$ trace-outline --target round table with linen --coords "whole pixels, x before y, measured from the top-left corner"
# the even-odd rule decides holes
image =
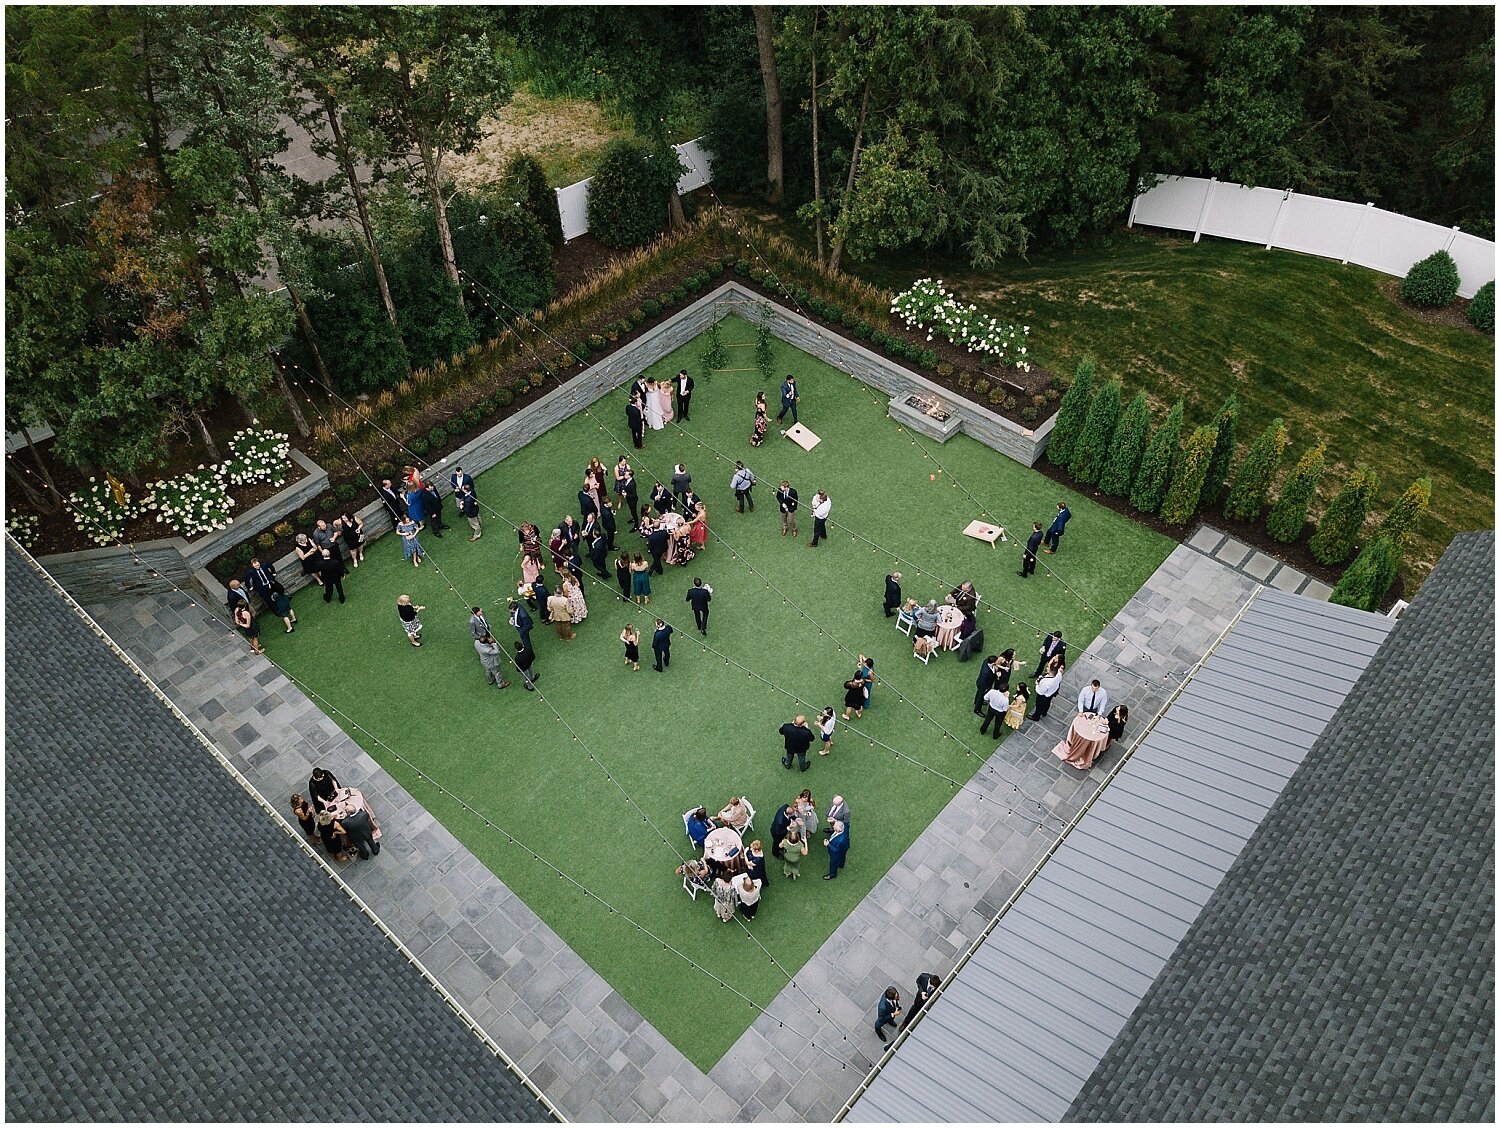
[[[1096,713],[1082,713],[1075,718],[1064,740],[1059,741],[1051,750],[1054,755],[1075,767],[1085,770],[1091,768],[1096,759],[1105,749],[1109,742],[1107,720]]]
[[[963,621],[963,614],[957,607],[947,606],[940,609],[938,613],[938,623],[936,631],[936,640],[939,648],[945,650],[955,648],[959,631]]]
[[[726,862],[739,855],[743,845],[740,834],[729,827],[719,827],[709,832],[705,840],[704,847],[705,857],[720,862]]]

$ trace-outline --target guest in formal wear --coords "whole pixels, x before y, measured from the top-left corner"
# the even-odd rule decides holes
[[[422,512],[424,525],[436,537],[441,537],[443,529],[447,527],[443,519],[442,500],[435,483],[426,482],[422,490]]]
[[[1063,669],[1062,663],[1054,660],[1043,675],[1037,678],[1035,684],[1035,695],[1036,701],[1035,710],[1030,719],[1039,722],[1047,716],[1053,699],[1059,691],[1062,683]]]
[[[479,606],[472,606],[468,625],[472,636],[476,641],[492,634],[487,617]]]
[[[838,820],[833,820],[830,837],[823,841],[828,852],[829,864],[829,872],[824,875],[824,880],[832,880],[845,865],[849,846],[848,825]]]
[[[1123,704],[1117,704],[1109,713],[1106,719],[1109,727],[1109,739],[1111,743],[1121,738],[1129,718],[1128,708]]]
[[[813,535],[809,547],[816,547],[820,541],[828,537],[826,521],[831,512],[831,500],[824,490],[819,489],[815,495],[812,510],[814,520]]]
[[[659,672],[670,666],[670,639],[674,629],[663,620],[657,619],[655,623],[655,629],[652,640],[652,647],[655,660],[654,669]]]
[[[602,530],[593,529],[586,536],[589,560],[593,565],[599,577],[603,580],[608,581],[610,574],[606,567],[608,543]]]
[[[985,716],[984,697],[998,680],[998,656],[990,655],[985,658],[979,669],[976,679],[976,691],[973,707],[975,715]]]
[[[847,832],[851,827],[850,813],[848,805],[843,795],[835,795],[825,817],[830,831],[834,822],[842,823]]]
[[[273,586],[277,586],[277,573],[273,563],[262,561],[260,557],[253,557],[243,578],[245,584],[268,604],[271,602]]]
[[[646,544],[651,560],[651,571],[658,575],[664,575],[663,560],[669,548],[670,534],[669,530],[665,527],[659,525],[650,529],[646,536]]]
[[[581,582],[570,576],[564,578],[562,586],[562,594],[566,597],[569,607],[569,617],[572,624],[577,625],[587,618],[588,612]]]
[[[554,626],[558,639],[569,642],[574,636],[572,629],[572,608],[569,600],[564,592],[560,591],[549,596],[547,601],[548,619]]]
[[[633,398],[627,404],[625,410],[627,424],[634,448],[641,449],[644,445],[645,420],[640,403],[637,399]]]
[[[305,533],[298,533],[294,540],[294,552],[300,562],[303,575],[311,577],[314,582],[321,585],[322,581],[320,573],[322,560],[321,550]]]
[[[689,813],[687,817],[686,826],[687,833],[694,846],[700,850],[704,848],[706,838],[709,832],[716,828],[716,822],[708,816],[706,808],[700,806]]]
[[[694,577],[693,586],[686,594],[685,601],[691,605],[697,629],[706,637],[709,612],[709,605],[712,599],[712,588],[704,584],[700,577]]]
[[[524,688],[529,691],[534,690],[539,676],[535,668],[535,653],[529,644],[518,641],[514,645],[515,653],[514,662],[523,679]]]
[[[819,734],[821,744],[819,755],[826,756],[831,752],[832,740],[836,727],[836,711],[831,705],[823,710],[818,720]]]
[[[690,491],[691,477],[684,464],[678,463],[674,465],[670,481],[671,492],[681,505],[680,511],[685,514],[690,512],[686,503],[686,497]]]
[[[749,811],[741,797],[734,795],[717,815],[717,820],[720,825],[728,826],[738,833],[742,833],[750,819]]]
[[[1105,714],[1108,709],[1108,692],[1101,685],[1099,679],[1095,679],[1080,691],[1077,703],[1077,709],[1080,714],[1086,713]]]
[[[800,875],[800,867],[802,860],[808,855],[808,841],[801,831],[800,824],[792,823],[784,832],[782,837],[773,849],[773,853],[782,860],[784,877],[795,881]]]
[[[346,511],[335,522],[339,527],[339,537],[344,551],[352,566],[356,568],[363,562],[365,537],[363,520],[359,515]]]
[[[260,655],[265,653],[260,641],[260,629],[255,615],[247,603],[242,602],[234,610],[233,615],[235,624],[242,632],[246,638],[253,653]]]
[[[761,840],[757,839],[751,842],[744,852],[743,856],[747,873],[760,884],[762,895],[768,882],[768,876],[766,862],[766,857]]]
[[[1044,673],[1052,659],[1056,657],[1066,661],[1066,643],[1063,638],[1061,629],[1050,632],[1044,641],[1040,649],[1040,661],[1038,667],[1038,675]]]
[[[647,379],[645,387],[645,393],[643,406],[647,426],[653,431],[664,430],[665,422],[662,404],[662,399],[658,394],[656,381]]]
[[[631,564],[630,555],[626,552],[621,552],[614,561],[615,577],[622,599],[629,601],[632,597],[630,568]]]
[[[632,596],[637,605],[649,605],[651,592],[650,577],[650,565],[646,562],[641,554],[636,553],[630,565]]]
[[[640,636],[638,630],[633,624],[627,623],[619,637],[624,646],[624,658],[625,664],[631,666],[633,672],[639,672],[639,644]]]
[[[651,504],[659,517],[675,509],[676,503],[669,489],[659,481],[655,481],[651,495]]]
[[[673,421],[674,416],[672,382],[664,379],[656,383],[656,394],[658,398],[663,426]]]
[[[1022,569],[1016,574],[1023,578],[1028,578],[1035,572],[1037,561],[1037,554],[1044,537],[1043,528],[1040,522],[1033,522],[1032,531],[1026,543],[1023,555]]]
[[[810,838],[818,832],[818,818],[815,800],[810,789],[803,789],[797,798],[795,805],[796,815],[801,823],[804,836]]]
[[[420,612],[425,609],[424,605],[414,604],[408,594],[401,594],[397,601],[398,618],[411,644],[415,647],[421,647],[421,634],[423,627],[419,617]]]
[[[689,544],[695,552],[700,551],[706,546],[708,532],[706,510],[706,506],[700,502],[695,507],[688,535]]]
[[[1055,553],[1059,545],[1059,541],[1065,530],[1065,526],[1072,516],[1065,502],[1060,502],[1056,504],[1058,511],[1048,529],[1044,539],[1047,546],[1044,551],[1049,554]]]
[[[320,838],[317,825],[316,810],[307,802],[301,793],[291,795],[291,808],[296,819],[310,842],[317,843]]]
[[[695,382],[685,369],[679,371],[674,382],[674,388],[676,395],[677,414],[683,423],[690,420],[690,404]]]
[[[633,472],[630,467],[626,465],[624,477],[619,481],[619,492],[622,503],[631,515],[632,530],[638,529],[640,522],[638,500],[638,488]]]
[[[900,1006],[900,997],[896,986],[889,986],[878,1002],[875,1032],[883,1044],[889,1041],[882,1031],[887,1024],[895,1029],[898,1025],[897,1020],[901,1018],[903,1012]]]
[[[270,601],[274,613],[282,619],[286,628],[286,633],[293,633],[297,617],[291,606],[289,596],[279,581],[272,581]]]
[[[918,638],[936,636],[939,619],[937,604],[935,600],[931,600],[924,606],[918,608],[916,616],[915,634]]]
[[[746,920],[753,919],[756,914],[761,895],[762,883],[757,881],[749,872],[738,874],[734,880],[735,889],[739,900],[739,912]]]
[[[737,901],[737,894],[734,886],[728,877],[720,875],[714,878],[712,888],[715,912],[721,922],[727,923],[733,920]]]
[[[1011,677],[1022,669],[1025,663],[1017,659],[1013,648],[1008,648],[1001,653],[996,662],[995,668],[997,677],[997,683],[1003,688],[1008,690]]]
[[[314,767],[310,777],[307,792],[315,809],[321,811],[325,810],[329,807],[340,787],[337,777],[323,767]]]
[[[763,443],[768,427],[768,412],[764,391],[758,391],[755,398],[752,431],[749,440],[751,447],[759,447]]]
[[[800,825],[795,816],[795,801],[780,805],[775,813],[771,826],[771,839],[773,843],[772,856],[781,857],[782,853],[781,843],[788,836],[789,828],[800,831]]]
[[[526,607],[514,599],[509,599],[508,604],[508,615],[510,623],[516,631],[519,639],[528,649],[531,645],[530,633],[534,625],[533,620]]]
[[[798,493],[786,480],[781,480],[775,495],[779,510],[781,535],[785,537],[789,533],[794,537],[799,536],[797,523]]]
[[[898,571],[887,575],[885,579],[885,590],[883,604],[884,615],[888,618],[894,616],[902,601],[902,591],[900,586],[903,574]]]
[[[794,377],[788,373],[781,388],[781,409],[776,417],[779,424],[786,414],[790,411],[794,426],[798,421],[798,410],[800,399]]]
[[[339,550],[337,544],[333,543],[327,548],[321,550],[319,572],[323,587],[323,597],[325,602],[332,602],[332,598],[336,590],[339,604],[345,603],[345,594],[341,583],[347,573],[342,554]]]
[[[407,515],[407,506],[405,498],[394,486],[390,478],[383,478],[377,491],[378,495],[391,517],[393,525],[398,522]]]
[[[509,687],[511,683],[504,677],[503,661],[499,644],[487,633],[483,638],[475,640],[474,646],[485,673],[487,684],[495,684],[500,690]]]
[[[810,765],[807,754],[813,740],[813,735],[806,725],[807,717],[803,714],[798,714],[792,721],[782,725],[778,731],[783,738],[785,753],[782,759],[783,766],[788,769],[792,769],[794,757],[798,760],[802,771],[808,770]]]
[[[981,734],[985,734],[988,730],[991,723],[995,725],[995,735],[999,736],[999,729],[1002,721],[1009,709],[1010,703],[1009,695],[996,684],[985,695],[986,714],[982,722],[980,730]]]
[[[605,539],[607,551],[614,551],[616,547],[615,542],[617,531],[617,524],[615,508],[613,503],[606,497],[602,499],[598,519],[598,525]]]
[[[904,1031],[918,1016],[923,1008],[936,993],[942,979],[935,971],[920,974],[916,982],[916,993],[908,1012],[901,1022],[900,1030]]]
[[[856,718],[862,716],[865,699],[865,687],[862,679],[854,678],[844,682],[844,709],[842,715],[843,720],[848,721],[851,717],[851,711]]]
[[[747,504],[751,513],[754,512],[753,486],[756,480],[754,473],[746,467],[742,461],[736,461],[730,484],[736,500],[736,511],[744,514]]]

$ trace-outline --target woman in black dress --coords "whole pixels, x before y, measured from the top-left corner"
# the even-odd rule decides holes
[[[318,585],[323,584],[320,572],[322,561],[321,549],[304,533],[300,533],[295,536],[294,551],[301,563],[303,575],[310,576]]]
[[[1128,709],[1124,704],[1118,704],[1108,714],[1106,718],[1109,731],[1109,740],[1111,744],[1122,736],[1129,717]]]
[[[308,793],[316,810],[321,810],[328,806],[339,789],[339,784],[337,779],[332,773],[321,767],[316,767],[311,774],[309,782]]]
[[[843,720],[849,720],[852,712],[857,717],[861,715],[865,704],[865,682],[859,678],[854,678],[844,683],[845,689]]]
[[[996,670],[998,688],[1008,693],[1010,678],[1015,668],[1015,653],[1014,648],[1007,648],[999,657]]]
[[[260,636],[259,626],[255,616],[247,605],[242,602],[235,608],[234,619],[236,626],[240,628],[249,642],[252,651],[257,654],[265,654],[259,640]]]
[[[622,599],[629,601],[632,597],[631,561],[628,553],[621,552],[614,563],[615,575]]]
[[[357,568],[363,559],[363,522],[355,515],[345,511],[338,519],[340,526],[340,539],[353,567]]]

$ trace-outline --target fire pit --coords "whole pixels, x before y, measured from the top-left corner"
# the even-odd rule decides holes
[[[962,418],[953,412],[951,408],[935,395],[916,393],[894,396],[889,402],[888,412],[891,417],[911,427],[919,433],[943,442],[958,430],[962,423]]]

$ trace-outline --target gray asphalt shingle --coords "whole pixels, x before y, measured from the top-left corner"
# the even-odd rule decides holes
[[[11,1120],[528,1121],[547,1119],[546,1111],[381,933],[17,554],[6,551],[6,1115]]]

